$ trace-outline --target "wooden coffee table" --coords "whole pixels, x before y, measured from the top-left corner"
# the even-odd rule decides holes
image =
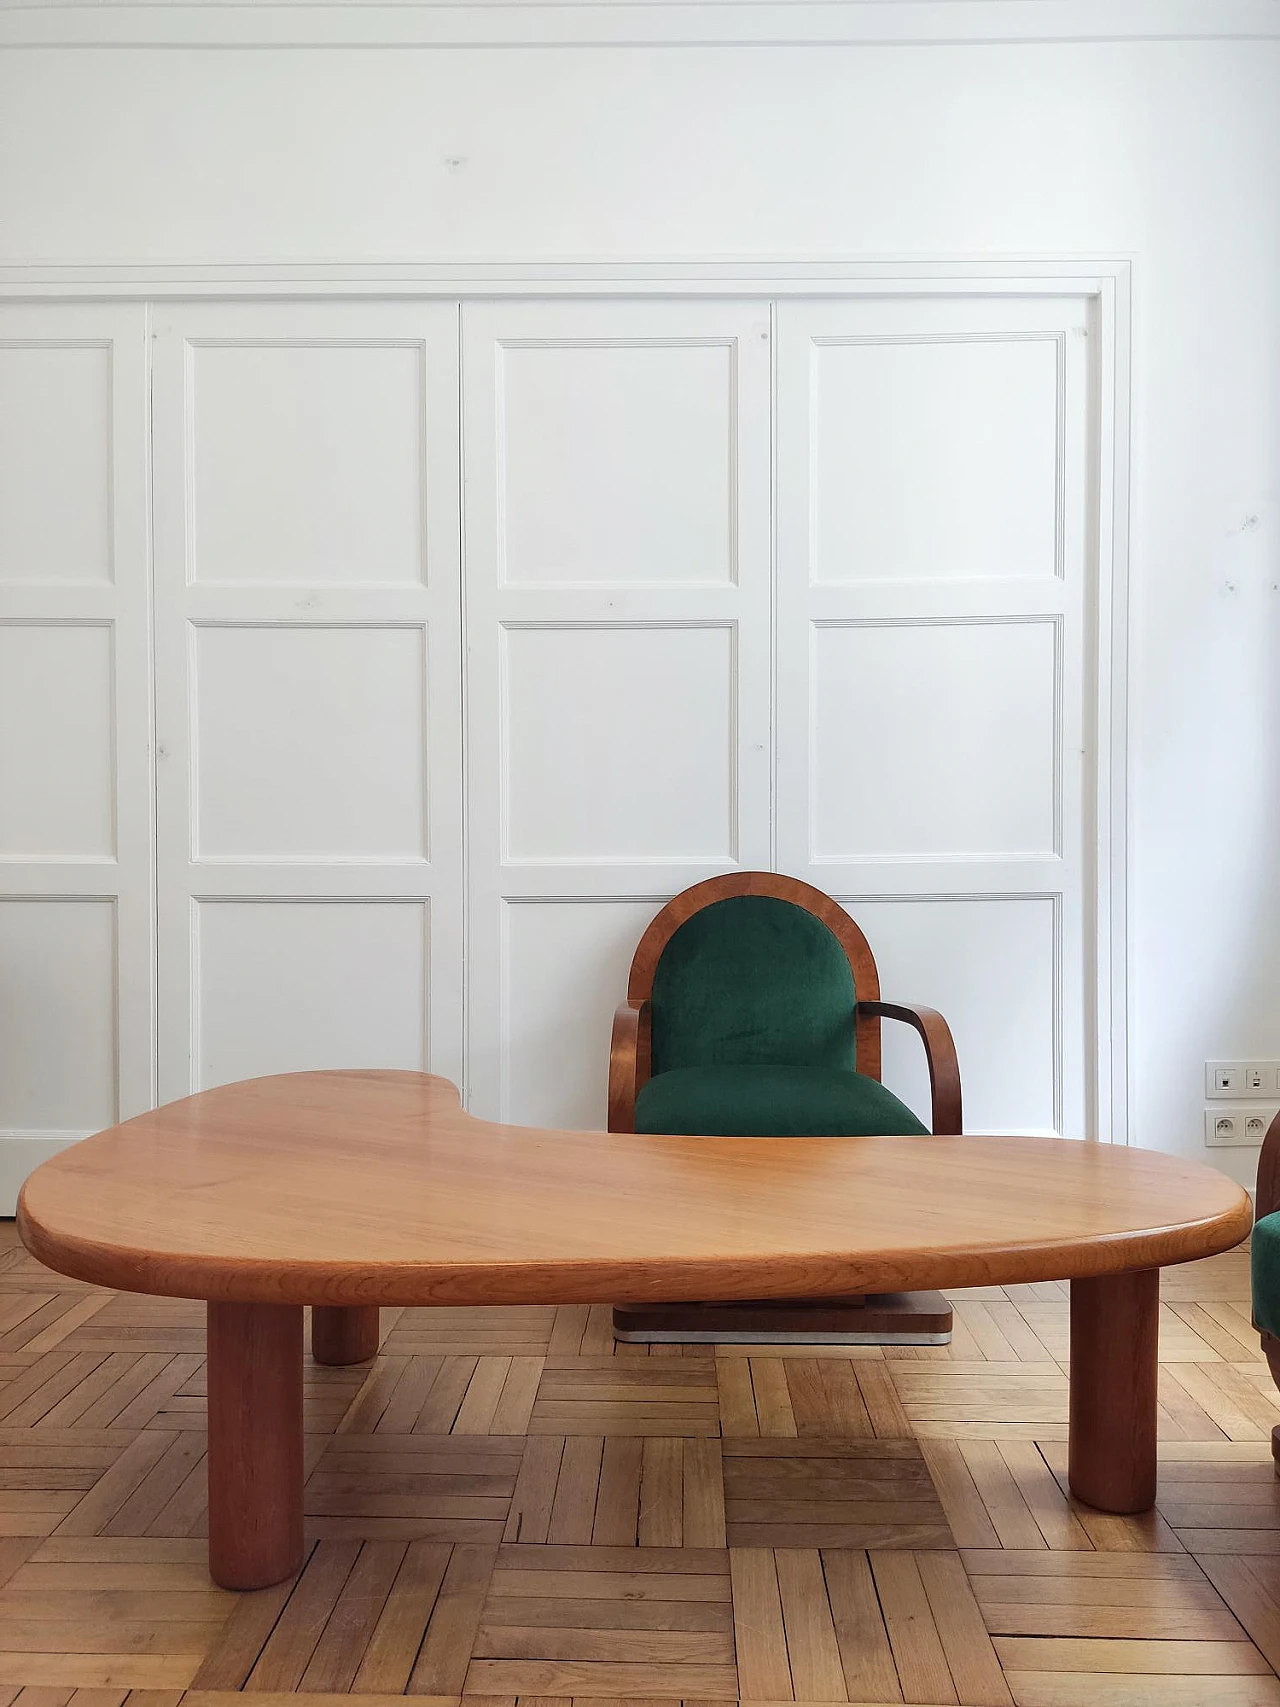
[[[313,1352],[323,1362],[352,1363],[375,1354],[380,1305],[487,1305],[815,1296],[1071,1279],[1070,1485],[1078,1499],[1108,1512],[1139,1512],[1154,1503],[1158,1268],[1226,1250],[1250,1231],[1250,1204],[1241,1189],[1209,1168],[1156,1153],[1044,1138],[904,1137],[741,1139],[584,1133],[498,1126],[467,1116],[448,1081],[409,1072],[331,1072],[271,1077],[208,1091],[123,1123],[54,1157],[28,1179],[17,1212],[25,1245],[52,1269],[111,1288],[208,1300],[210,1571],[220,1585],[247,1590],[280,1581],[298,1569],[303,1553],[302,1306],[313,1305]]]

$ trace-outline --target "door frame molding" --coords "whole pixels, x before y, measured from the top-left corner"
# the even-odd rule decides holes
[[[60,265],[29,263],[0,266],[0,301],[333,298],[470,299],[521,296],[835,296],[884,295],[1081,296],[1090,299],[1097,326],[1093,513],[1090,520],[1096,611],[1092,708],[1096,743],[1095,786],[1092,799],[1093,923],[1086,946],[1086,988],[1092,996],[1086,1099],[1089,1132],[1119,1143],[1129,1143],[1133,1097],[1128,1068],[1132,981],[1130,977],[1128,739],[1130,501],[1133,368],[1133,256],[1073,257],[746,258],[738,260],[588,259],[536,262],[518,258],[477,261],[340,262],[188,264],[86,262]]]

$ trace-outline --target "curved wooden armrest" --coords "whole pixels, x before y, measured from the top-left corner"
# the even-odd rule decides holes
[[[647,1000],[626,999],[615,1010],[610,1053],[608,1098],[608,1130],[612,1132],[634,1132],[635,1104],[639,1091],[649,1079],[651,1070],[651,1003]]]
[[[1270,1124],[1261,1148],[1255,1193],[1255,1220],[1280,1210],[1280,1114]]]
[[[935,1135],[963,1133],[962,1102],[959,1066],[951,1031],[944,1017],[935,1010],[925,1006],[874,1001],[857,1003],[859,1009],[881,1018],[901,1021],[912,1026],[922,1038],[929,1070],[932,1098],[932,1130]]]

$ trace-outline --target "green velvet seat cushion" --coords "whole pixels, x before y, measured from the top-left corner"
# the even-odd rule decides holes
[[[1258,1219],[1253,1230],[1251,1254],[1253,1316],[1258,1328],[1280,1338],[1280,1211]]]
[[[636,1132],[736,1136],[919,1135],[928,1131],[909,1108],[878,1082],[854,1071],[840,1068],[750,1064],[683,1067],[655,1074],[641,1090],[635,1106]]]
[[[831,929],[801,906],[769,896],[729,897],[701,909],[676,930],[661,955],[652,986],[652,1054],[654,1076],[679,1068],[737,1065],[779,1065],[853,1069],[855,988],[847,956]]]

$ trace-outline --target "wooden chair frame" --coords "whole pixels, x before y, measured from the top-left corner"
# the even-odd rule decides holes
[[[870,946],[857,924],[834,900],[813,886],[788,876],[764,872],[734,872],[706,880],[678,894],[655,916],[641,938],[631,964],[626,997],[614,1016],[609,1071],[608,1130],[634,1133],[636,1098],[651,1075],[651,1002],[654,977],[659,960],[675,932],[695,913],[724,899],[742,896],[764,896],[797,905],[826,924],[841,944],[848,959],[856,991],[855,1034],[857,1070],[879,1082],[881,1075],[881,1020],[890,1019],[911,1025],[922,1038],[930,1075],[933,1134],[960,1134],[963,1129],[959,1066],[950,1027],[940,1013],[926,1006],[881,1002],[878,972]]]

